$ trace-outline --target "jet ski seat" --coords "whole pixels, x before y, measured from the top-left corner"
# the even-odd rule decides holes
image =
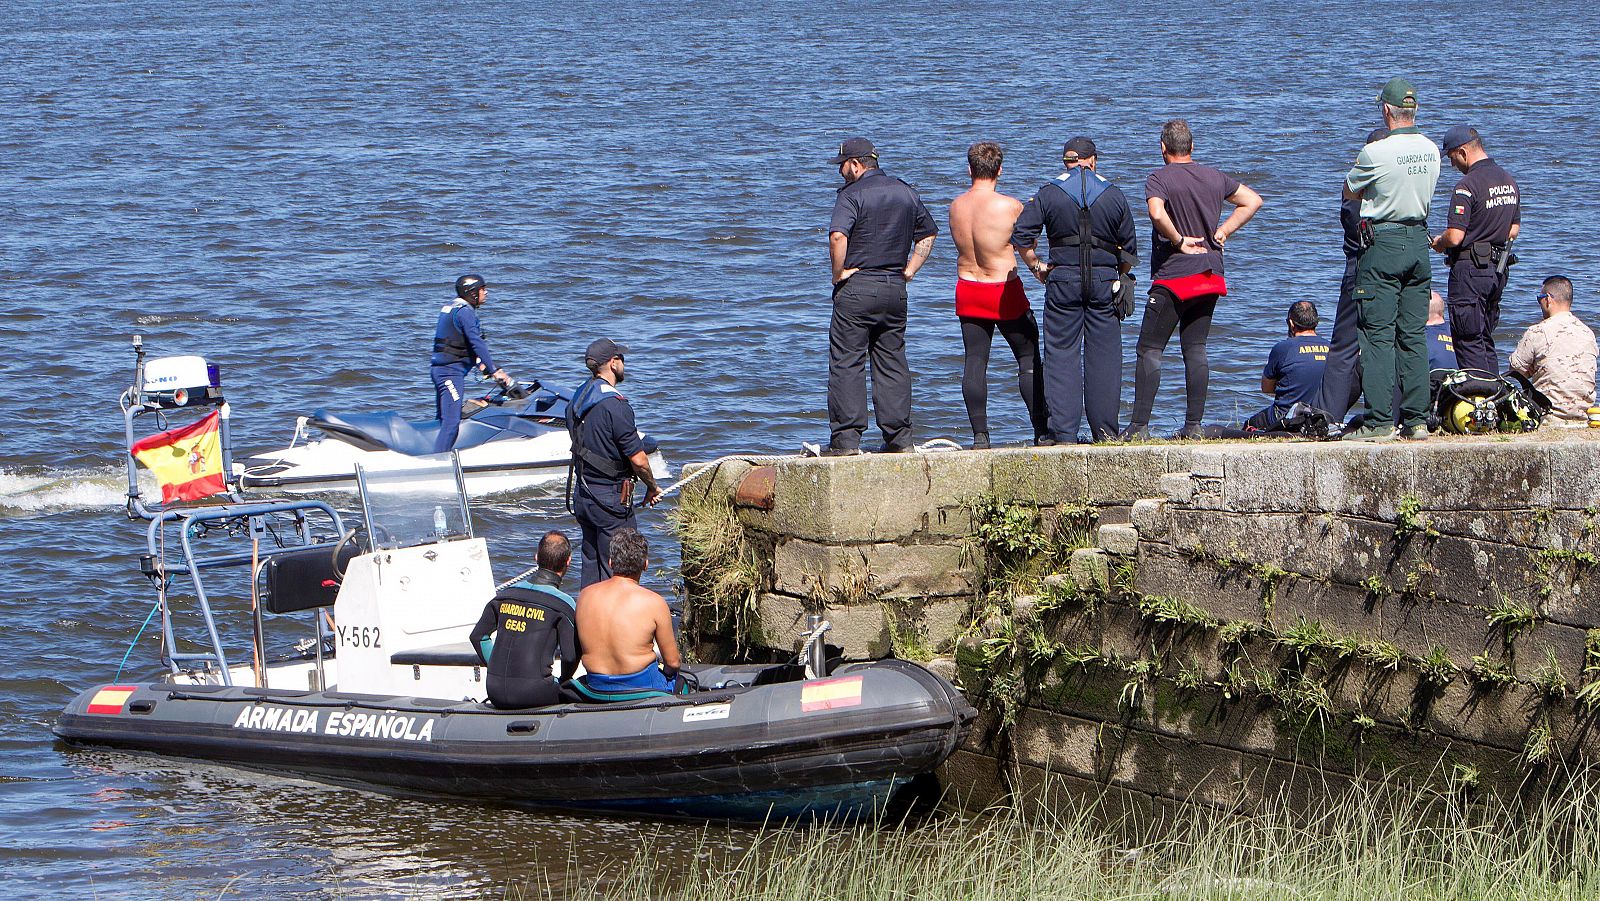
[[[390,450],[411,456],[432,455],[440,426],[438,421],[420,423],[408,422],[395,412],[360,414],[341,414],[318,408],[309,420],[309,425],[360,449],[373,451]]]

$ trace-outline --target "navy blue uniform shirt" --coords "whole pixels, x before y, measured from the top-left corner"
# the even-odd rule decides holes
[[[849,238],[843,268],[900,270],[904,268],[913,244],[938,232],[933,219],[915,190],[902,181],[875,168],[868,170],[857,180],[839,189],[829,228],[829,233],[840,233]]]
[[[489,373],[495,372],[497,368],[493,362],[483,337],[480,323],[474,308],[465,301],[457,300],[442,308],[436,326],[433,352],[430,359],[431,365],[440,366],[463,363],[470,367],[474,359]]]
[[[1079,279],[1080,252],[1076,244],[1062,243],[1079,233],[1079,198],[1087,197],[1090,203],[1090,223],[1092,236],[1112,245],[1120,245],[1130,254],[1136,254],[1137,242],[1134,222],[1124,194],[1103,177],[1083,167],[1075,167],[1042,187],[1026,202],[1014,226],[1012,244],[1019,248],[1033,247],[1042,228],[1050,245],[1049,262],[1057,268],[1051,274],[1051,280]],[[1120,262],[1117,254],[1101,246],[1094,246],[1090,265],[1116,268]]]
[[[1439,323],[1426,326],[1428,357],[1430,370],[1439,369],[1454,369],[1458,368],[1452,337],[1448,323]]]
[[[1447,227],[1463,229],[1462,247],[1479,242],[1502,244],[1508,242],[1511,225],[1520,223],[1520,199],[1518,187],[1514,179],[1491,159],[1486,158],[1472,165],[1457,184],[1451,197]]]
[[[1360,200],[1344,199],[1340,207],[1340,219],[1343,236],[1343,252],[1348,257],[1358,256],[1362,249],[1359,236],[1360,210]]]
[[[631,477],[631,466],[627,460],[644,448],[639,437],[632,408],[625,398],[618,394],[607,397],[589,411],[581,423],[581,433],[584,447],[602,456],[618,461],[629,474],[620,479],[599,471],[585,463],[581,463],[581,475],[585,483],[603,483],[609,486],[618,485],[625,479]]]
[[[1329,345],[1327,339],[1316,335],[1306,335],[1286,338],[1278,342],[1272,349],[1263,370],[1262,378],[1276,381],[1274,404],[1285,408],[1297,402],[1314,403],[1319,395]]]

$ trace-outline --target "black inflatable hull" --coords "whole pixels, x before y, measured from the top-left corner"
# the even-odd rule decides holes
[[[53,730],[65,742],[200,759],[346,784],[366,784],[412,793],[556,807],[601,807],[650,813],[747,818],[858,813],[879,803],[898,786],[935,768],[952,753],[976,713],[947,682],[919,667],[899,660],[844,666],[828,679],[709,691],[686,697],[606,705],[565,705],[526,711],[491,710],[481,705],[409,698],[148,683],[93,687],[69,704]],[[703,673],[703,685],[737,672],[716,667]]]

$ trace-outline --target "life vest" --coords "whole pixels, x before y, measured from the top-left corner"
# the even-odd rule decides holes
[[[447,355],[457,362],[472,362],[473,356],[470,344],[459,326],[446,327],[455,323],[453,314],[458,308],[470,305],[464,300],[458,298],[441,308],[432,347],[433,353]]]
[[[614,386],[598,378],[591,378],[575,392],[572,400],[568,405],[567,421],[573,464],[581,477],[581,464],[586,464],[606,478],[620,480],[632,474],[632,467],[629,461],[612,458],[586,446],[583,439],[583,424],[588,414],[604,402],[613,398],[626,400]]]
[[[1080,281],[1084,291],[1088,292],[1092,283],[1093,251],[1099,249],[1117,257],[1118,265],[1135,260],[1134,255],[1119,244],[1093,236],[1091,208],[1105,192],[1110,182],[1091,170],[1075,166],[1045,187],[1053,187],[1078,210],[1078,231],[1053,241],[1053,246],[1071,247],[1076,246],[1079,250]]]

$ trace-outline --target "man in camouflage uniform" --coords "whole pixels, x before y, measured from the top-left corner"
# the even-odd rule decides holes
[[[1545,318],[1527,330],[1510,358],[1511,369],[1525,376],[1551,401],[1551,420],[1561,425],[1578,425],[1586,423],[1588,409],[1595,401],[1597,344],[1594,332],[1571,313],[1573,287],[1569,278],[1554,276],[1545,280],[1537,298]]]

